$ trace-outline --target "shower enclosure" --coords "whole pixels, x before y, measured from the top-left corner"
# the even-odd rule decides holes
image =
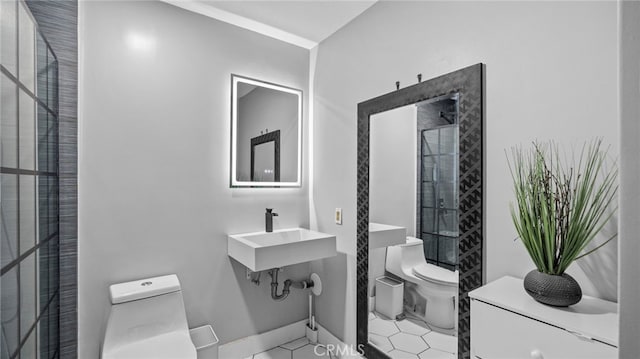
[[[420,179],[418,186],[417,212],[418,216],[417,224],[419,233],[423,241],[424,252],[427,262],[452,270],[457,269],[458,245],[458,94],[418,104],[418,140],[419,147],[418,172]]]
[[[0,5],[1,22],[1,51],[0,66],[1,74],[0,179],[1,213],[0,248],[1,266],[0,281],[1,289],[0,304],[1,326],[0,358],[59,358],[59,270],[58,125],[58,61],[47,41],[41,34],[27,5],[23,1],[1,0]]]

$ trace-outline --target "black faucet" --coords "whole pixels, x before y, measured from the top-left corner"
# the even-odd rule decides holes
[[[273,216],[278,216],[278,214],[273,212],[272,213],[273,209],[271,208],[266,208],[265,219],[265,227],[266,227],[265,231],[268,232],[273,232]]]

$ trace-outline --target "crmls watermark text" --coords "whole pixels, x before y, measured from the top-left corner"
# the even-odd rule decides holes
[[[364,345],[362,344],[357,345],[357,347],[353,345],[341,345],[327,344],[326,346],[322,346],[318,345],[314,347],[314,351],[315,355],[320,356],[329,356],[329,354],[336,357],[351,356],[364,355]]]

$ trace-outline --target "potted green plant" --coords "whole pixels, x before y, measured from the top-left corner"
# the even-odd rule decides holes
[[[554,306],[568,306],[578,303],[583,295],[578,283],[564,271],[575,261],[595,251],[613,239],[615,235],[596,247],[585,252],[587,246],[610,219],[618,208],[615,203],[617,188],[617,166],[607,166],[607,150],[602,150],[602,139],[597,139],[584,144],[578,157],[573,152],[570,161],[555,142],[538,143],[534,142],[532,148],[514,147],[508,160],[515,191],[515,202],[510,205],[511,216],[518,235],[537,268],[529,273],[524,280],[525,291],[539,302]]]

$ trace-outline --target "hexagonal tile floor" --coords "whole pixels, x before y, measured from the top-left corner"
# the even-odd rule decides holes
[[[425,342],[421,340],[417,340],[415,335],[402,332],[389,337],[389,339],[395,349],[414,354],[418,354],[430,348]]]
[[[377,313],[373,312],[369,314],[369,339],[371,343],[387,354],[392,358],[408,359],[455,359],[457,356],[457,337],[434,331],[423,321],[416,319],[410,318],[400,321],[387,318]]]
[[[318,344],[314,345],[309,342],[305,337],[303,337],[263,352],[255,354],[245,359],[308,359],[317,358],[332,359],[334,358],[329,351],[327,351],[323,345]]]
[[[368,322],[368,331],[371,333],[377,334],[381,336],[389,337],[401,331],[398,328],[394,323],[394,321],[390,321],[380,318],[376,318]]]

